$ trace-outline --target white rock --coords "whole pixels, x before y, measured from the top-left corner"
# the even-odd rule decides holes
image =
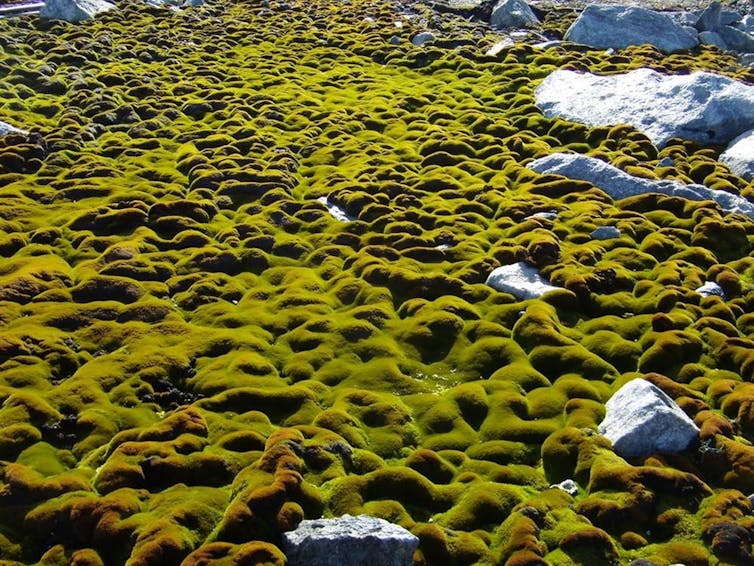
[[[356,219],[350,215],[336,204],[329,201],[326,196],[322,196],[317,199],[318,202],[324,204],[331,216],[337,220],[343,222],[350,222]]]
[[[413,37],[411,41],[414,45],[419,46],[423,46],[426,42],[433,41],[436,37],[430,32],[422,32],[417,34]]]
[[[599,433],[611,440],[614,451],[622,457],[631,458],[646,456],[660,451],[667,452],[679,452],[685,450],[698,436],[699,430],[693,422],[669,396],[650,382],[642,379],[634,379],[619,389],[606,404],[606,417],[598,427]]]
[[[419,544],[419,539],[404,528],[381,519],[364,515],[354,517],[349,515],[333,519],[303,520],[295,530],[283,533],[283,545],[289,566],[362,566],[366,564],[377,566],[411,566],[413,562],[413,554]]]
[[[714,295],[719,296],[725,299],[725,295],[723,289],[716,283],[711,281],[707,281],[704,285],[696,289],[696,293],[704,297],[708,297]]]
[[[695,35],[665,14],[642,8],[628,6],[588,5],[567,31],[564,37],[565,40],[600,48],[623,48],[633,45],[650,44],[667,53],[692,49],[697,46],[698,41]]]
[[[550,285],[548,281],[543,278],[534,267],[530,266],[523,262],[512,264],[499,267],[492,271],[486,280],[486,284],[494,288],[499,291],[514,295],[518,299],[523,300],[527,299],[538,298],[547,292],[560,289],[561,288]]]
[[[495,5],[492,11],[489,24],[493,27],[502,29],[515,28],[528,28],[537,26],[540,22],[527,3],[523,0],[500,0]]]
[[[505,49],[507,49],[514,46],[515,44],[514,40],[508,37],[496,43],[488,49],[485,55],[490,56],[495,56]]]
[[[754,179],[754,130],[749,130],[733,140],[726,150],[720,156],[719,160],[730,168],[733,173],[749,180]]]
[[[578,493],[578,485],[573,479],[567,479],[557,484],[554,484],[549,486],[551,489],[556,488],[566,492],[573,496]]]
[[[0,136],[3,136],[7,134],[14,133],[19,133],[24,134],[29,133],[24,130],[22,130],[0,120]]]
[[[590,235],[592,239],[597,240],[605,240],[612,239],[620,237],[621,232],[617,227],[613,226],[603,226],[599,227],[592,231]]]
[[[536,219],[555,220],[558,214],[557,211],[541,211],[525,217],[525,220],[532,219]]]
[[[695,201],[710,200],[714,201],[726,212],[743,214],[754,219],[754,204],[748,202],[745,198],[723,191],[714,191],[703,185],[695,184],[686,185],[678,181],[661,180],[661,181],[635,177],[601,160],[580,154],[555,153],[528,163],[527,168],[542,174],[557,174],[568,178],[588,181],[616,200],[648,193],[659,193]]]
[[[41,9],[39,14],[41,18],[45,19],[62,20],[70,22],[77,22],[93,18],[98,14],[115,8],[115,5],[103,0],[45,0],[45,4]]]
[[[663,146],[672,137],[686,138],[704,144],[725,144],[754,125],[754,87],[730,78],[706,72],[697,72],[687,75],[665,75],[645,67],[624,74],[603,76],[566,70],[553,71],[535,90],[536,103],[548,117],[559,117],[595,126],[630,124],[644,133],[658,146]]]

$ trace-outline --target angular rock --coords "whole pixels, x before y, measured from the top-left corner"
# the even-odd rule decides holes
[[[716,31],[728,46],[732,50],[746,53],[750,53],[754,52],[754,36],[746,32],[730,26],[722,26]]]
[[[633,45],[650,44],[667,53],[692,49],[699,44],[696,35],[665,14],[643,8],[627,6],[588,5],[567,31],[564,37],[565,40],[600,48],[623,48]]]
[[[638,458],[658,452],[679,452],[684,450],[698,438],[699,429],[675,402],[666,394],[650,382],[642,379],[635,379],[622,386],[607,402],[605,419],[601,422],[598,429],[599,433],[611,440],[615,452],[624,458]]]
[[[556,153],[530,162],[527,167],[536,172],[544,174],[557,174],[568,178],[588,181],[616,200],[648,193],[659,193],[695,201],[712,200],[728,213],[739,213],[754,218],[754,205],[742,197],[723,191],[714,191],[703,185],[695,184],[687,185],[677,181],[647,179],[633,176],[611,165],[593,157],[577,154]]]
[[[703,285],[695,290],[698,294],[704,297],[708,297],[714,295],[719,296],[725,299],[725,294],[722,288],[716,283],[712,281],[708,281]]]
[[[699,33],[699,39],[700,43],[714,46],[722,50],[728,50],[729,46],[717,32],[711,31],[703,31]]]
[[[346,515],[333,519],[303,520],[295,530],[283,534],[283,544],[289,566],[361,566],[366,564],[385,566],[411,566],[413,562],[413,554],[419,544],[419,539],[404,528],[381,519],[364,515],[356,516]]]
[[[706,8],[702,12],[693,26],[699,31],[715,31],[721,26],[721,17],[722,7],[719,1],[715,0]]]
[[[697,72],[687,75],[665,75],[644,67],[624,74],[603,76],[560,69],[550,74],[535,90],[536,103],[548,117],[559,117],[593,126],[615,125],[623,123],[632,125],[649,137],[659,147],[663,147],[670,138],[678,137],[695,141],[701,144],[725,144],[751,128],[754,123],[754,86],[726,77],[706,72]]]
[[[537,270],[523,262],[512,264],[499,267],[492,271],[486,280],[486,284],[494,288],[499,291],[514,295],[517,299],[522,300],[537,298],[541,296],[547,292],[560,289],[561,288],[550,285],[548,281],[541,277]]]
[[[754,179],[754,129],[746,132],[734,139],[725,151],[720,156],[719,161],[725,164],[730,168],[732,172],[748,180]]]
[[[24,134],[29,133],[25,131],[15,127],[5,122],[0,121],[0,137],[12,133],[19,133]]]
[[[326,207],[330,215],[337,220],[341,222],[349,222],[356,219],[336,204],[329,200],[325,195],[316,199]]]
[[[44,19],[61,20],[72,22],[77,22],[92,18],[98,14],[115,8],[115,5],[103,0],[45,0],[45,4],[40,11],[40,17]]]
[[[523,0],[500,0],[494,7],[490,19],[490,26],[501,29],[516,28],[527,28],[537,26],[540,22],[527,3]]]

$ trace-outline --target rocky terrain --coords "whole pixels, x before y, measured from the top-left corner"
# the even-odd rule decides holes
[[[413,564],[601,565],[746,564],[752,563],[754,468],[754,183],[723,156],[730,141],[706,130],[707,138],[661,137],[637,124],[595,124],[545,108],[540,87],[557,72],[618,76],[644,68],[668,77],[704,71],[734,81],[740,107],[727,123],[745,128],[754,73],[736,53],[703,43],[671,53],[646,44],[609,49],[561,41],[580,11],[547,4],[534,5],[541,22],[529,31],[492,29],[485,20],[424,4],[378,0],[210,0],[200,7],[169,9],[129,1],[76,24],[29,15],[0,21],[0,380],[0,558],[4,564],[157,565],[286,564],[285,541],[303,520],[367,514],[407,529],[418,542]],[[694,102],[715,98],[692,88]]]

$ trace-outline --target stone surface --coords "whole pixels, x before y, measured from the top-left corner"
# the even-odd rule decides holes
[[[339,518],[329,519],[303,520],[295,530],[283,534],[283,544],[289,566],[361,566],[367,564],[378,566],[411,566],[413,562],[413,554],[419,544],[419,539],[404,528],[381,519],[364,515],[356,516],[345,515]]]
[[[16,127],[15,127],[7,123],[0,121],[0,136],[2,136],[11,133],[29,133]]]
[[[489,56],[493,56],[497,55],[504,50],[513,47],[515,43],[512,38],[506,37],[506,38],[496,43],[487,50],[485,54]]]
[[[524,0],[500,0],[494,7],[490,19],[490,26],[501,29],[516,28],[524,28],[535,27],[540,23],[538,18]]]
[[[95,17],[98,14],[115,8],[115,5],[103,0],[46,0],[40,12],[40,17],[44,19],[64,20],[70,22],[77,22]]]
[[[414,45],[419,46],[423,46],[427,42],[433,41],[436,37],[430,32],[420,32],[413,37],[411,41]]]
[[[704,144],[725,144],[754,126],[754,86],[726,77],[706,72],[697,72],[687,75],[664,75],[645,67],[620,75],[601,76],[560,69],[550,74],[535,90],[536,103],[548,117],[560,117],[594,126],[613,125],[623,123],[630,124],[641,131],[660,147],[673,137],[688,139]]]
[[[565,40],[600,48],[623,48],[633,45],[652,44],[663,52],[670,53],[691,49],[697,46],[698,40],[694,33],[664,14],[643,8],[627,6],[589,5],[574,22],[564,36]]]
[[[635,458],[649,455],[658,452],[679,452],[684,450],[698,438],[699,429],[675,402],[666,394],[650,382],[642,379],[634,379],[619,389],[606,404],[606,417],[599,425],[598,432],[612,441],[614,451],[622,457]]]
[[[722,288],[716,283],[712,281],[708,281],[703,285],[695,290],[696,292],[702,296],[706,297],[715,295],[721,297],[725,300],[725,294]]]
[[[356,219],[350,215],[336,204],[328,200],[327,196],[323,196],[317,199],[317,200],[323,204],[324,204],[331,216],[337,220],[343,222],[350,222]]]
[[[732,172],[749,180],[754,179],[754,130],[749,130],[733,140],[726,150],[720,156],[719,160],[730,168]]]
[[[499,267],[492,271],[486,280],[486,284],[502,292],[509,293],[521,300],[537,298],[547,292],[560,289],[551,285],[542,277],[534,267],[530,266],[523,262],[513,264]]]
[[[616,238],[620,237],[620,231],[617,227],[613,226],[602,226],[592,231],[590,235],[592,239],[599,240],[604,240]]]
[[[698,31],[715,31],[721,26],[721,17],[722,7],[720,1],[714,1],[706,8],[702,12],[695,23],[695,26]]]
[[[736,51],[749,53],[754,52],[754,36],[746,32],[730,26],[722,26],[716,30],[716,31],[724,41],[729,48]]]
[[[556,488],[566,492],[573,496],[578,493],[578,485],[573,479],[567,479],[557,484],[550,485],[550,488]]]
[[[660,181],[631,176],[627,173],[601,160],[583,155],[577,154],[556,153],[536,160],[528,164],[528,168],[539,173],[548,173],[561,175],[573,179],[588,181],[605,192],[614,199],[618,200],[647,193],[659,193],[695,201],[712,200],[727,212],[744,214],[754,219],[754,205],[742,197],[723,191],[714,191],[703,185],[693,184],[687,185],[677,181]]]
[[[727,50],[730,48],[723,39],[717,32],[711,31],[704,31],[699,33],[699,39],[700,43],[717,47],[723,50]]]

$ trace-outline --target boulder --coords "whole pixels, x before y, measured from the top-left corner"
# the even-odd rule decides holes
[[[590,237],[595,240],[605,240],[612,239],[620,237],[621,233],[617,227],[613,226],[603,226],[597,228],[591,232]]]
[[[486,284],[494,288],[499,291],[514,295],[517,299],[522,300],[537,298],[547,292],[560,289],[561,288],[550,285],[548,281],[543,278],[534,267],[530,266],[523,262],[512,264],[499,267],[492,271],[486,280]]]
[[[715,31],[721,26],[721,18],[722,6],[719,1],[715,0],[706,8],[702,11],[695,23],[694,26],[698,31]]]
[[[699,39],[700,43],[713,46],[718,48],[722,50],[729,50],[729,46],[717,32],[711,31],[703,31],[699,33]]]
[[[695,290],[698,294],[704,297],[714,296],[718,296],[725,299],[725,294],[722,288],[716,283],[712,281],[706,282],[700,287]]]
[[[426,43],[435,40],[435,36],[430,32],[421,32],[417,34],[412,38],[411,42],[416,46],[422,46]]]
[[[25,131],[15,127],[5,122],[0,121],[0,136],[2,136],[13,133],[17,133],[24,134],[29,133]]]
[[[490,19],[490,26],[501,29],[516,28],[527,28],[537,26],[540,22],[527,3],[523,0],[500,0],[494,7]]]
[[[754,205],[742,197],[723,191],[714,191],[703,185],[695,184],[684,184],[678,181],[647,179],[633,176],[605,162],[595,158],[578,154],[555,153],[533,161],[526,166],[530,169],[541,174],[557,174],[568,178],[588,181],[616,200],[648,193],[659,193],[695,201],[710,200],[714,201],[726,212],[743,214],[754,219]]]
[[[115,8],[115,5],[103,0],[45,0],[45,4],[40,11],[40,17],[44,19],[57,20],[62,20],[70,22],[77,22],[92,18],[98,14]]]
[[[728,47],[732,50],[745,53],[750,53],[754,52],[754,36],[744,31],[731,26],[722,26],[715,31],[720,35],[720,36]]]
[[[728,166],[732,172],[748,180],[754,179],[754,129],[746,132],[735,138],[724,152],[720,156],[719,160]]]
[[[303,520],[295,530],[283,534],[283,545],[289,566],[360,566],[367,564],[378,566],[411,566],[413,562],[413,554],[419,544],[419,539],[404,528],[381,519],[364,515],[356,516],[345,515],[339,518],[329,519]]]
[[[535,90],[536,103],[548,117],[559,117],[593,126],[615,125],[623,123],[632,125],[649,137],[660,148],[670,139],[676,137],[692,140],[704,145],[725,144],[751,128],[754,123],[754,86],[726,77],[706,72],[696,72],[686,75],[666,75],[647,68],[640,68],[624,74],[602,76],[566,70],[555,70]]]
[[[588,5],[567,31],[564,37],[565,40],[599,48],[623,48],[633,45],[651,44],[666,53],[670,53],[692,49],[698,45],[696,34],[688,28],[681,25],[665,14],[639,7],[603,5]]]
[[[687,448],[698,438],[699,430],[695,424],[671,398],[652,383],[643,379],[635,379],[622,386],[607,402],[605,419],[600,423],[598,431],[612,442],[614,451],[619,455],[626,458],[639,458],[658,452],[680,452]]]

